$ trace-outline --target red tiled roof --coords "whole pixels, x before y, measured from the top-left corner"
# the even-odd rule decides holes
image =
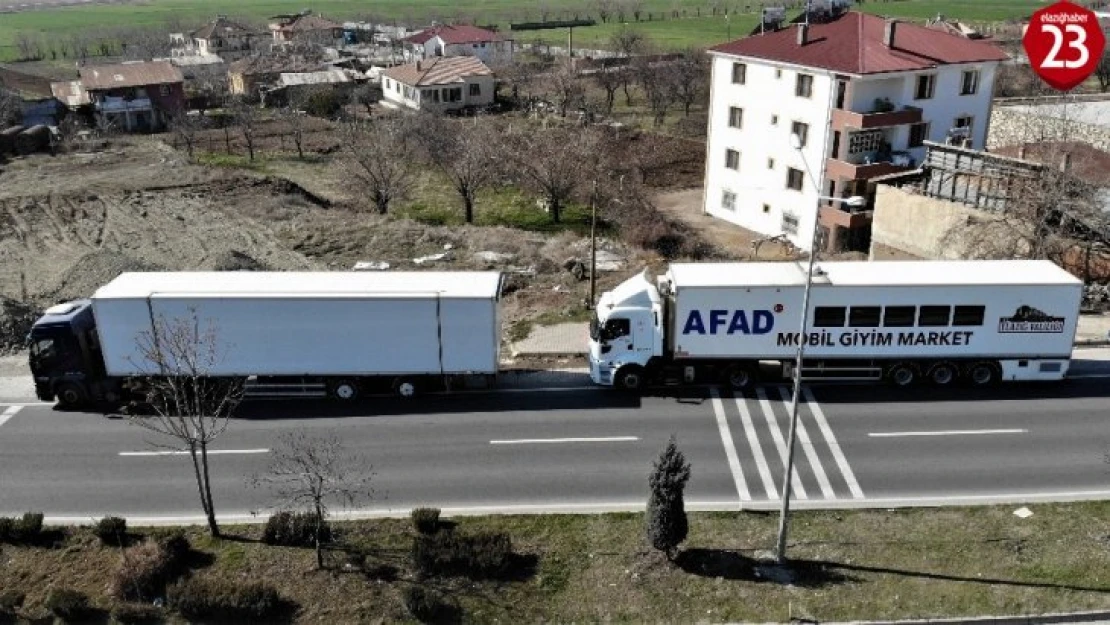
[[[482,43],[502,40],[495,32],[469,25],[445,25],[426,29],[404,40],[416,44],[421,44],[438,35],[447,44]]]
[[[244,36],[254,34],[252,30],[236,22],[229,20],[221,15],[215,20],[209,23],[192,33],[193,37],[199,39],[210,39],[216,36]]]
[[[809,25],[806,45],[798,45],[797,26],[753,36],[712,47],[711,52],[770,60],[852,74],[868,74],[928,69],[939,65],[1004,60],[1010,58],[1003,50],[993,44],[975,40],[905,22],[896,23],[893,47],[887,47],[883,41],[887,20],[878,16],[852,11],[829,23]]]
[[[149,85],[182,83],[184,79],[179,69],[167,61],[153,61],[82,67],[78,69],[81,84],[87,90],[101,90],[125,87],[136,87]]]
[[[492,75],[492,71],[477,58],[468,56],[458,57],[435,57],[420,62],[392,67],[384,71],[383,75],[409,86],[428,86],[461,83],[466,76],[485,75]]]

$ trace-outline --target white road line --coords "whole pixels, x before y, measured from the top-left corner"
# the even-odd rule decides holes
[[[1003,434],[1023,434],[1028,433],[1028,429],[1018,429],[999,429],[965,430],[929,431],[878,432],[876,433],[869,433],[868,437],[906,437],[939,436],[978,435]]]
[[[781,494],[776,491],[775,484],[758,439],[758,435],[749,410],[743,397],[736,397],[735,401],[739,411],[749,444],[756,462],[763,486],[768,498],[776,498]]]
[[[772,437],[776,445],[781,461],[785,468],[787,452],[785,441],[777,423],[772,408],[764,388],[757,388],[756,392],[762,411],[770,429]],[[795,465],[792,470],[791,475],[792,492],[799,498],[804,499],[808,499]]]
[[[4,425],[5,423],[13,417],[21,410],[21,406],[10,406],[1,413],[0,414],[0,426]]]
[[[800,414],[797,423],[797,432],[798,438],[817,479],[823,495],[827,499],[834,499],[836,495],[822,465],[802,420]],[[784,402],[788,405],[792,402],[792,397],[785,387],[779,386],[779,392]]]
[[[29,407],[52,407],[56,404],[53,402],[12,402],[0,401],[0,406]]]
[[[738,456],[726,417],[722,401],[716,388],[710,390],[713,409],[732,475],[734,483],[741,501],[751,501],[751,495],[742,471]]]
[[[856,479],[852,470],[824,414],[822,409],[809,388],[803,386],[803,394],[809,407],[836,462],[840,471],[848,486],[853,498],[858,499],[864,498],[864,494]]]
[[[637,436],[617,436],[615,437],[575,438],[535,439],[519,439],[497,440],[491,440],[489,444],[496,445],[527,444],[562,443],[615,442],[634,442],[640,440]]]
[[[186,450],[168,450],[164,451],[129,451],[119,452],[119,456],[126,457],[148,457],[165,456],[188,455],[190,452]],[[269,453],[270,449],[249,449],[227,450],[215,450],[209,449],[206,454],[211,455],[253,454],[260,454]]]

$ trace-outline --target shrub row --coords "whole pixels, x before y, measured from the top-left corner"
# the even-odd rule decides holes
[[[45,606],[53,614],[64,622],[80,622],[89,618],[93,611],[87,595],[75,590],[66,588],[55,588],[50,591],[45,600]]]
[[[125,543],[127,536],[127,529],[126,520],[122,518],[109,516],[100,519],[94,528],[94,532],[104,546],[121,546]]]
[[[315,532],[319,516],[313,512],[296,512],[280,511],[270,516],[264,529],[262,539],[265,544],[280,546],[299,546],[308,547],[315,546]],[[324,519],[321,534],[321,543],[328,543],[332,538],[331,526]]]
[[[425,535],[435,534],[439,530],[440,526],[439,520],[441,511],[437,508],[417,508],[412,510],[411,517],[414,527],[418,533]]]
[[[201,620],[260,621],[271,620],[287,607],[287,603],[272,586],[260,582],[238,583],[216,579],[192,578],[176,583],[167,590],[167,605],[191,621]]]
[[[44,517],[42,513],[27,512],[21,517],[0,517],[0,543],[19,544],[33,543],[41,537]]]
[[[167,584],[184,572],[190,547],[188,541],[183,534],[178,532],[158,539],[148,540],[139,545],[124,550],[120,566],[113,580],[113,594],[121,600],[136,601],[149,601],[163,595]]]
[[[512,544],[508,534],[501,532],[481,532],[470,535],[458,534],[454,532],[439,532],[431,535],[422,534],[414,537],[412,556],[417,573],[422,576],[443,575],[463,575],[477,578],[502,576],[508,572],[512,564]]]

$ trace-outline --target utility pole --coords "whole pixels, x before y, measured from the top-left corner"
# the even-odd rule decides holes
[[[593,309],[596,296],[596,223],[597,201],[597,191],[598,183],[595,175],[593,182],[593,186],[590,203],[591,205],[591,226],[590,230],[591,248],[590,283],[590,294],[588,302],[588,308]]]

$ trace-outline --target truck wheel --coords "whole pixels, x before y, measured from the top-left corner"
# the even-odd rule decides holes
[[[615,384],[619,389],[627,391],[635,391],[641,389],[644,384],[644,371],[640,366],[630,365],[619,369],[615,379]]]
[[[957,378],[958,372],[954,366],[946,363],[934,365],[929,373],[929,378],[932,383],[937,386],[945,386],[949,385]]]
[[[916,371],[912,366],[906,363],[898,363],[889,368],[887,374],[887,378],[892,385],[900,387],[907,387],[912,385],[916,380]]]
[[[725,383],[733,390],[741,390],[751,387],[755,380],[755,375],[753,371],[750,367],[743,365],[733,365],[726,369],[724,379]]]
[[[1000,376],[998,369],[993,363],[985,362],[980,362],[971,366],[968,371],[968,379],[976,386],[989,386],[997,382]]]
[[[359,394],[359,388],[355,381],[348,379],[343,379],[332,383],[330,386],[330,395],[337,400],[348,402],[357,399]]]
[[[55,394],[60,405],[64,408],[75,408],[85,403],[87,396],[84,388],[79,384],[72,382],[63,382],[56,387]]]
[[[418,388],[415,381],[409,378],[399,378],[395,380],[393,387],[394,392],[399,396],[405,398],[409,398],[413,397],[417,394]]]

